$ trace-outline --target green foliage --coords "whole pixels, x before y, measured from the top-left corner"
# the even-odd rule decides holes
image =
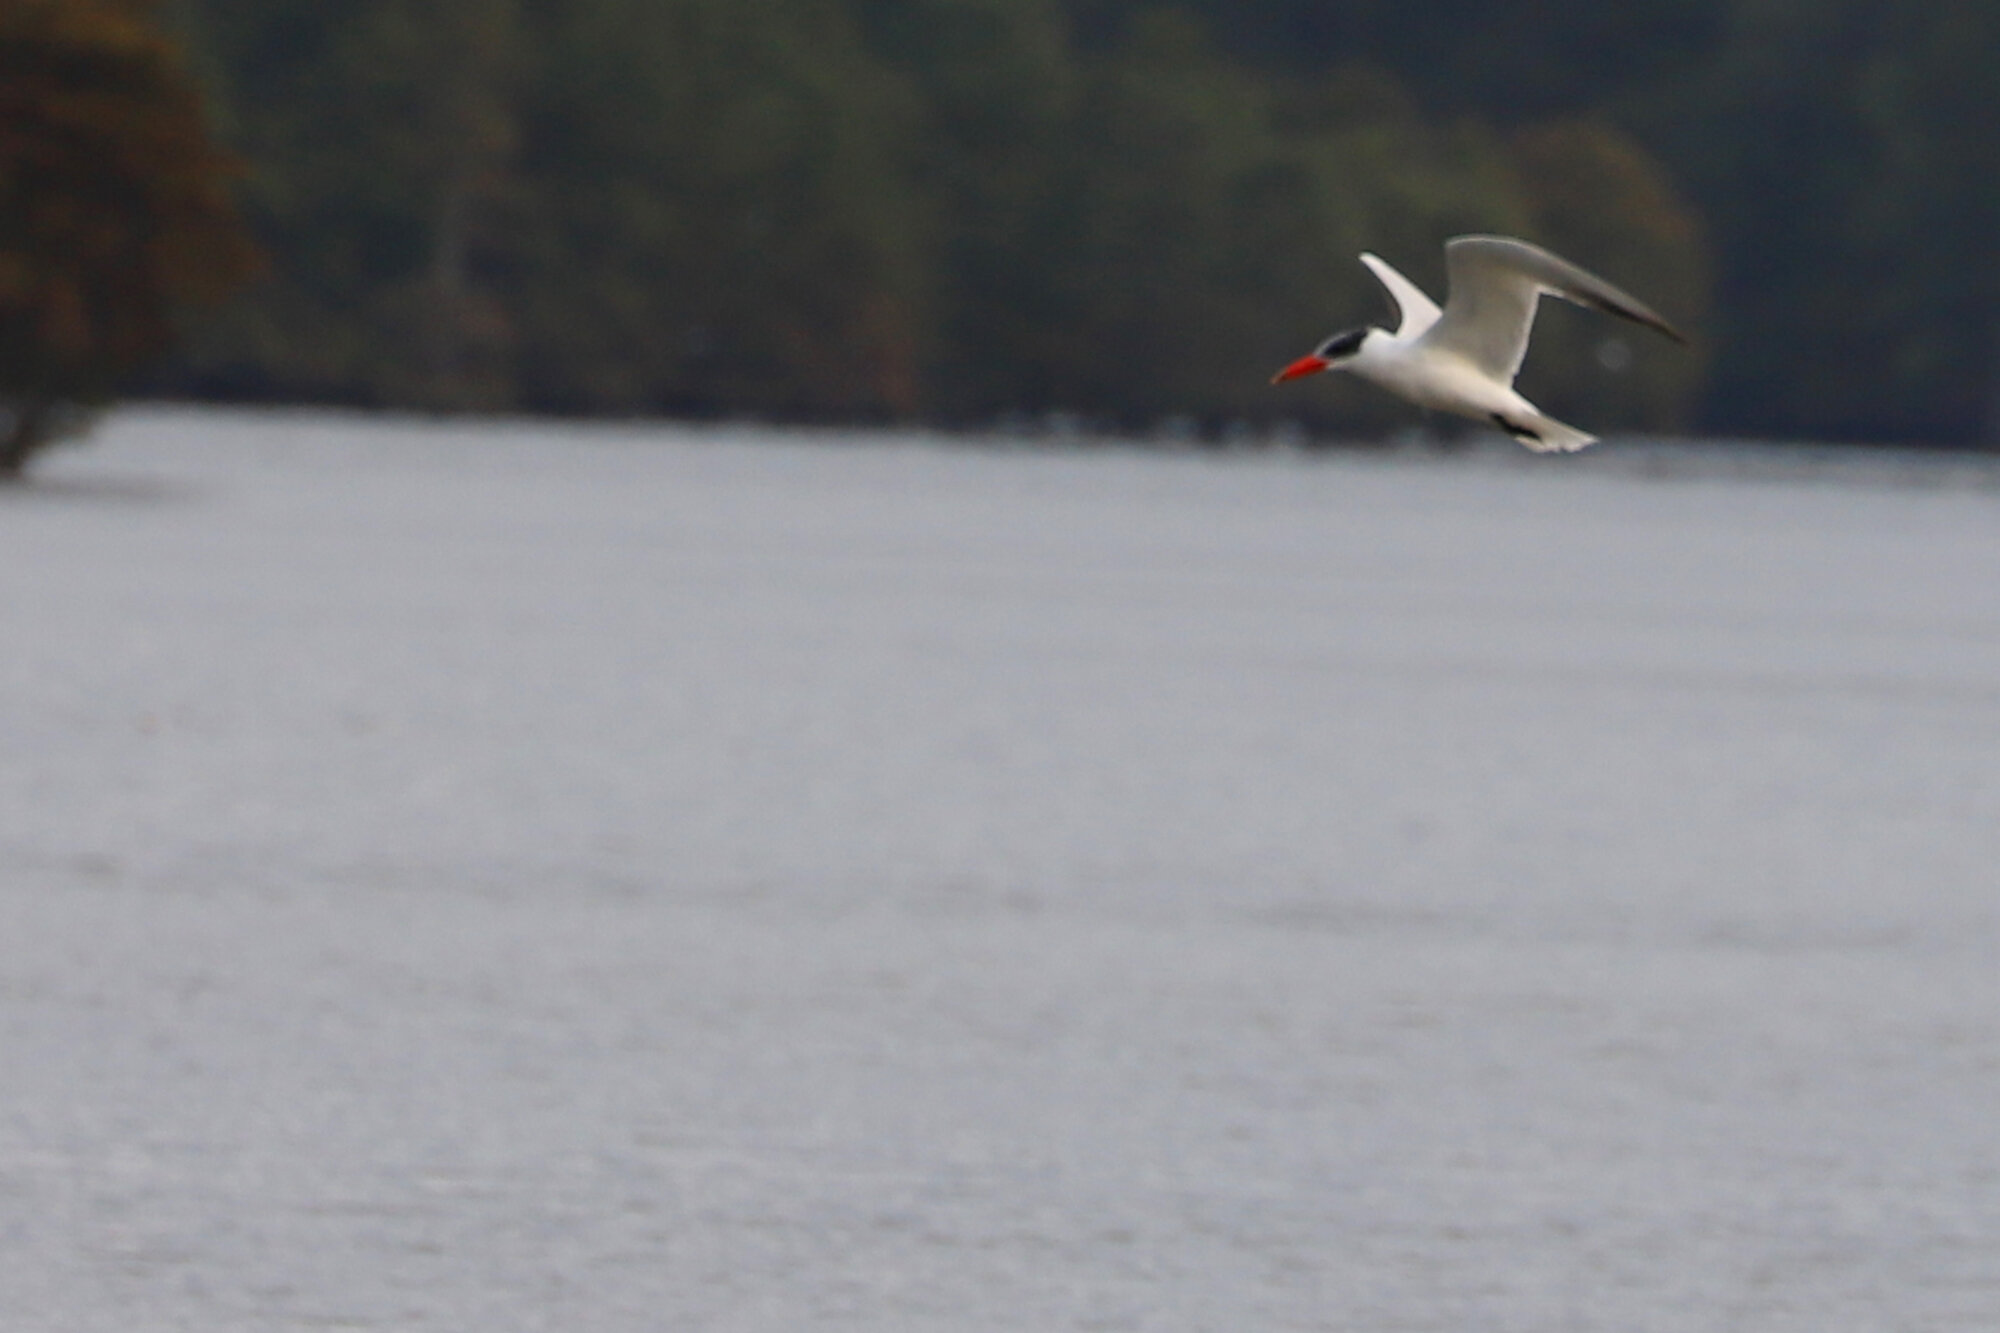
[[[1876,438],[2000,442],[2000,264],[1993,242],[2000,224],[2000,11],[1972,0],[1933,0],[1898,6],[1851,0],[1808,6],[1764,0],[1749,6],[1720,58],[1704,104],[1686,109],[1677,137],[1661,136],[1675,154],[1703,165],[1696,186],[1712,203],[1716,226],[1739,239],[1725,253],[1724,282],[1735,324],[1717,389],[1716,412],[1769,429]]]
[[[903,79],[866,49],[847,9],[827,0],[600,0],[591,4],[546,5],[536,24],[543,58],[522,117],[525,133],[518,171],[525,200],[524,266],[518,276],[522,390],[534,404],[589,410],[757,411],[796,416],[912,415],[919,407],[917,356],[928,318],[930,221],[926,202],[908,170],[920,108]]]
[[[228,198],[233,165],[210,145],[197,92],[139,0],[0,0],[0,399],[6,402],[7,425],[0,437],[0,475],[16,475],[67,414],[62,405],[99,401],[124,376],[164,351],[172,337],[176,307],[217,299],[250,274],[256,256]]]
[[[1133,425],[1162,417],[1189,416],[1213,422],[1286,416],[1370,427],[1398,419],[1389,403],[1366,394],[1273,396],[1266,382],[1269,372],[1333,327],[1379,313],[1382,299],[1355,255],[1389,235],[1427,257],[1454,231],[1483,227],[1513,229],[1521,214],[1500,146],[1476,132],[1429,128],[1392,89],[1355,99],[1335,84],[1301,93],[1270,85],[1214,54],[1193,24],[1176,16],[1154,16],[1130,26],[1122,43],[1094,66],[1045,263],[1060,297],[1047,338],[1051,406],[1090,407]]]
[[[1049,256],[1065,244],[1057,225],[1084,77],[1055,0],[864,0],[856,7],[870,47],[908,79],[920,106],[906,169],[925,202],[933,239],[928,290],[932,320],[916,357],[925,414],[954,422],[978,421],[1009,412],[1050,408],[1050,328],[1063,317]]]
[[[276,278],[204,334],[189,359],[195,383],[228,392],[442,406],[500,406],[512,401],[511,368],[504,364],[508,314],[473,276],[505,249],[499,220],[509,198],[515,88],[522,37],[512,0],[351,0],[339,6],[272,4],[259,0],[207,0],[190,6],[189,26],[208,51],[232,140],[255,166],[246,207],[275,260]]]
[[[1623,0],[1617,4],[1496,4],[1486,0],[1182,0],[1182,7],[1207,23],[1223,48],[1259,67],[1313,77],[1343,65],[1387,70],[1409,87],[1425,106],[1450,113],[1472,113],[1507,128],[1612,102],[1684,77],[1702,65],[1740,0]],[[1072,0],[1086,35],[1102,43],[1158,7],[1158,0]]]
[[[1268,3],[1195,12],[1082,0],[350,0],[180,0],[186,23],[223,102],[232,140],[256,167],[247,200],[277,277],[205,331],[178,369],[193,392],[433,407],[988,422],[1007,415],[1061,413],[1142,429],[1170,417],[1210,426],[1293,418],[1329,429],[1384,431],[1410,418],[1363,391],[1271,392],[1268,372],[1333,327],[1378,316],[1383,300],[1355,254],[1373,247],[1439,288],[1440,242],[1458,230],[1532,234],[1698,319],[1706,285],[1702,232],[1654,159],[1604,122],[1566,118],[1553,130],[1426,115],[1429,89],[1374,62],[1317,56],[1249,63],[1309,10]],[[1534,368],[1552,401],[1585,404],[1594,420],[1662,428],[1688,419],[1699,392],[1699,363],[1641,360],[1617,375],[1596,367],[1601,331],[1564,333],[1577,349]],[[1373,6],[1369,40],[1386,49],[1395,24],[1422,26],[1413,9]]]
[[[192,381],[238,394],[437,407],[531,407],[583,411],[761,411],[806,415],[912,411],[926,271],[923,203],[901,168],[914,107],[900,80],[862,47],[846,9],[832,0],[362,0],[335,8],[250,0],[190,0],[191,24],[214,51],[238,144],[259,167],[250,202],[283,276],[189,358]]]

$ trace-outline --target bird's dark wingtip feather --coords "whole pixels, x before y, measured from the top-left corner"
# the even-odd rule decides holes
[[[1691,340],[1677,328],[1649,309],[1641,308],[1635,309],[1612,301],[1601,299],[1586,299],[1583,303],[1594,309],[1650,328],[1681,346],[1691,346]]]
[[[1690,339],[1677,328],[1662,318],[1656,316],[1637,321],[1659,333],[1673,342],[1684,347],[1692,345]]]

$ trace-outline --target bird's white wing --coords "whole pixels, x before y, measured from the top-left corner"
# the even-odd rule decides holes
[[[1572,263],[1527,242],[1496,236],[1461,236],[1446,243],[1449,290],[1443,314],[1425,338],[1428,343],[1462,354],[1483,372],[1510,383],[1524,359],[1538,299],[1546,293],[1645,325],[1681,343],[1687,340],[1652,309],[1615,286]]]
[[[1363,252],[1359,257],[1381,283],[1397,308],[1400,322],[1395,332],[1398,338],[1415,338],[1437,322],[1441,314],[1440,308],[1416,285],[1377,255]]]

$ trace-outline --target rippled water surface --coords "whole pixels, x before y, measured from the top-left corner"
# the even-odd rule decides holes
[[[1711,467],[1568,460],[1068,454],[726,431],[477,428],[160,411],[127,415],[0,503],[0,1294],[11,1329],[142,1330],[1436,1330],[1440,1333],[1991,1332],[2000,1313],[2000,493],[1976,466]]]

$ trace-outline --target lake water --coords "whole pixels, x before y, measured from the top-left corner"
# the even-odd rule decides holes
[[[1493,1333],[1989,1333],[2000,1324],[2000,471],[1969,463],[1608,448],[1576,459],[1063,452],[729,430],[434,426],[325,415],[129,412],[0,503],[0,1318],[19,1330],[1157,1330]]]

